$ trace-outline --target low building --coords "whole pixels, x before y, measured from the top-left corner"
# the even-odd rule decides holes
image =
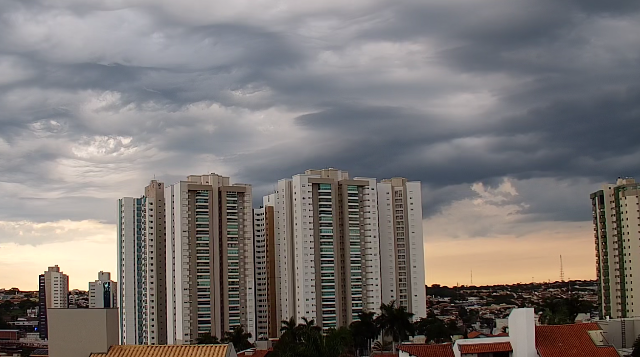
[[[119,344],[119,320],[118,309],[48,309],[49,342],[49,357],[88,357],[91,353],[100,352],[106,353],[110,347]]]
[[[35,349],[30,355],[30,357],[48,357],[48,350],[46,349]]]
[[[95,353],[87,354],[83,357],[175,357],[238,357],[232,344],[226,345],[119,345],[111,347],[107,353]]]

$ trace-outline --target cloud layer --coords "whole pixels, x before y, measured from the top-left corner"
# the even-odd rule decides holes
[[[500,214],[474,216],[489,223],[481,225],[483,237],[507,234],[517,237],[555,222],[589,221],[588,194],[602,182],[639,174],[637,160],[640,153],[640,36],[640,6],[636,0],[585,1],[519,0],[456,1],[436,0],[410,0],[399,3],[375,0],[305,2],[286,0],[234,1],[119,0],[115,1],[46,0],[40,1],[0,0],[0,223],[8,227],[45,224],[87,221],[114,223],[115,198],[138,194],[152,176],[171,182],[189,174],[217,172],[255,185],[256,197],[271,190],[275,181],[313,167],[340,167],[356,175],[379,177],[403,176],[424,182],[426,219],[453,220],[451,208],[487,198],[482,195],[509,186],[514,194],[504,196],[496,207],[513,208],[514,224],[502,225]],[[28,238],[7,234],[1,241],[27,245],[70,240],[64,230],[50,236],[35,233]],[[451,232],[451,239],[466,232]]]

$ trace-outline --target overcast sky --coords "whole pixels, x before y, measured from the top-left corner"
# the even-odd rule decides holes
[[[214,172],[232,177],[233,182],[253,183],[256,197],[270,191],[276,181],[311,168],[337,167],[356,175],[383,178],[402,176],[423,182],[424,232],[428,284],[469,284],[471,268],[476,284],[559,279],[559,254],[564,256],[565,277],[595,278],[595,264],[589,193],[620,176],[640,176],[640,2],[636,0],[350,0],[297,1],[291,0],[0,0],[0,287],[37,288],[37,275],[56,263],[69,275],[72,288],[85,288],[101,269],[116,273],[116,200],[123,196],[139,196],[152,177],[171,183],[189,175]]]

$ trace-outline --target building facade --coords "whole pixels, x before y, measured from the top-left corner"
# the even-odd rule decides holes
[[[117,283],[111,280],[111,273],[99,271],[98,276],[98,280],[89,283],[89,308],[116,308],[118,299],[117,288]]]
[[[424,250],[422,220],[422,198],[420,182],[409,182],[403,178],[392,178],[378,183],[378,198],[379,216],[382,282],[382,299],[385,304],[395,300],[400,306],[405,306],[409,312],[414,313],[414,320],[426,316],[426,302]]]
[[[279,181],[274,201],[274,230],[277,254],[276,261],[277,268],[275,280],[279,299],[277,309],[278,320],[294,317],[298,322],[304,317],[315,320],[320,327],[327,328],[349,325],[365,309],[375,311],[380,307],[381,298],[376,188],[375,179],[365,178],[350,179],[347,172],[334,169],[309,170],[292,178]]]
[[[250,185],[238,184],[231,185],[228,177],[212,174],[197,176],[190,176],[185,180],[165,188],[167,233],[166,238],[166,260],[168,344],[193,344],[199,335],[208,332],[215,336],[221,337],[225,331],[230,331],[241,325],[255,337],[256,318],[255,297],[252,199]]]
[[[42,339],[48,339],[48,309],[67,309],[69,305],[68,301],[69,291],[69,277],[61,271],[58,265],[55,265],[39,276],[39,323],[38,330]]]
[[[118,297],[118,305],[120,309],[120,323],[121,343],[134,345],[141,344],[161,345],[167,342],[167,327],[166,278],[166,244],[164,184],[153,179],[145,189],[145,194],[139,198],[127,197],[120,199],[118,203],[118,256],[119,264],[118,279],[120,286]]]
[[[606,184],[598,191],[591,194],[597,266],[597,277],[599,284],[599,304],[601,308],[600,314],[602,318],[615,318],[640,317],[640,295],[634,294],[633,290],[640,291],[640,246],[636,243],[640,238],[640,185],[632,178],[619,178],[615,184]]]
[[[50,319],[50,337],[48,345],[48,357],[85,357],[99,353],[107,353],[112,346],[119,345],[119,316],[116,308],[107,308],[101,309],[96,308],[92,309],[52,309]]]
[[[280,331],[279,332],[280,324],[277,318],[276,265],[276,252],[274,228],[274,211],[275,194],[264,196],[262,207],[254,210],[254,227],[256,300],[256,339],[262,339],[275,338],[279,337]]]

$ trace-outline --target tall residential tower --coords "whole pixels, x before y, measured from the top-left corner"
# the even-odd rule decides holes
[[[167,343],[167,313],[165,277],[166,269],[166,256],[164,184],[153,179],[145,189],[145,194],[139,198],[127,197],[120,199],[118,203],[118,256],[119,262],[118,279],[120,286],[118,297],[120,312],[120,322],[121,344],[142,344],[161,345]]]
[[[597,264],[597,276],[599,284],[599,297],[600,313],[602,318],[608,317],[615,318],[640,317],[640,260],[640,246],[638,242],[640,238],[640,184],[631,178],[619,178],[615,184],[605,184],[602,189],[591,194]]]
[[[258,209],[254,209],[254,228],[256,299],[256,339],[276,338],[280,336],[280,320],[278,319],[277,308],[276,273],[276,251],[274,217],[275,211],[274,207],[275,197],[275,193],[264,197],[262,206]]]
[[[210,332],[215,336],[222,336],[224,331],[230,331],[241,325],[255,337],[255,299],[252,198],[250,185],[238,184],[230,185],[228,177],[212,174],[197,176],[190,176],[185,180],[165,188],[167,233],[166,248],[166,272],[168,315],[168,344],[191,344],[195,342],[199,334]]]
[[[426,316],[426,299],[422,218],[421,182],[409,182],[403,178],[392,178],[378,183],[378,196],[382,281],[382,301],[388,303],[393,300],[414,314],[414,319]]]
[[[39,322],[38,329],[41,339],[48,339],[48,327],[47,310],[51,308],[68,308],[69,284],[69,277],[61,271],[57,264],[55,265],[39,276]]]
[[[277,267],[275,279],[278,297],[277,321],[294,317],[298,322],[304,317],[316,320],[319,326],[327,328],[349,325],[364,309],[376,311],[381,303],[381,292],[376,179],[362,178],[350,178],[347,172],[334,169],[320,170],[309,170],[292,178],[279,181],[274,204],[274,227]]]

